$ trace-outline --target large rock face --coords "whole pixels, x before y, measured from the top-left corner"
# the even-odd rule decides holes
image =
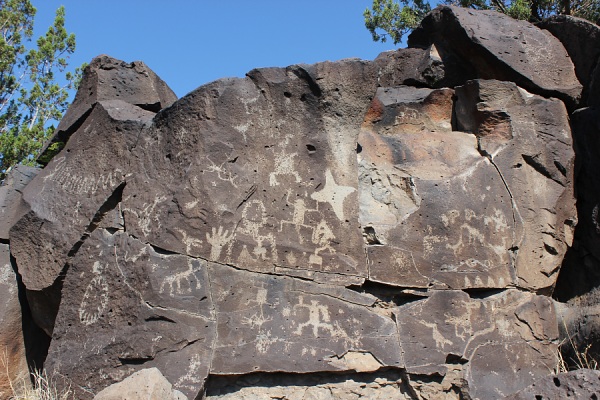
[[[373,281],[405,287],[470,289],[475,288],[502,288],[513,285],[538,290],[551,288],[571,238],[574,215],[571,176],[573,157],[567,113],[562,102],[529,94],[512,83],[477,80],[451,90],[416,89],[409,87],[379,88],[358,139],[362,151],[358,154],[360,169],[360,220],[367,237],[370,276]]]
[[[550,298],[577,222],[574,193],[574,156],[568,110],[578,103],[581,89],[562,44],[546,31],[490,12],[475,13],[443,6],[432,13],[410,40],[421,47],[385,53],[373,61],[354,60],[251,70],[245,78],[217,80],[175,101],[164,83],[142,64],[128,64],[103,56],[91,63],[75,101],[54,140],[65,144],[23,191],[23,207],[9,234],[10,249],[22,278],[34,321],[52,337],[45,368],[86,399],[138,371],[157,367],[174,388],[189,398],[305,398],[490,399],[515,394],[556,367],[560,331],[555,305]],[[512,55],[493,55],[500,39],[508,49],[540,55],[523,64]],[[481,32],[502,24],[511,34],[490,33],[484,45]],[[450,43],[443,38],[454,31],[463,42]]]

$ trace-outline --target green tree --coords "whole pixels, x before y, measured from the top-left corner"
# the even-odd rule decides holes
[[[485,10],[492,9],[506,14],[514,18],[536,22],[555,14],[563,14],[572,15],[586,19],[598,24],[600,20],[600,0],[445,0],[444,3],[470,8]],[[396,45],[402,40],[403,36],[416,27],[422,19],[431,9],[431,5],[428,0],[374,0],[371,9],[367,8],[364,12],[365,25],[372,35],[374,41],[386,42],[390,38]]]
[[[44,35],[38,38],[34,46],[28,49],[26,45],[32,40],[34,21],[36,10],[29,0],[0,0],[0,179],[9,168],[18,163],[34,165],[35,159],[46,140],[54,131],[53,123],[59,121],[67,107],[70,91],[77,84],[80,68],[76,69],[75,73],[67,72],[67,56],[75,51],[75,35],[67,33],[65,26],[65,11],[63,6],[57,9],[55,20]]]

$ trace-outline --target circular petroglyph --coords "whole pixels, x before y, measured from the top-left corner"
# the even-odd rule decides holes
[[[108,290],[108,284],[101,272],[101,267],[100,262],[96,261],[93,268],[93,271],[96,276],[93,278],[87,287],[82,299],[79,309],[79,313],[80,321],[85,325],[90,325],[98,321],[108,304],[109,295]]]

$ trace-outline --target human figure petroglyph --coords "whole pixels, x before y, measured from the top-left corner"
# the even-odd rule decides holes
[[[233,174],[224,167],[230,161],[226,161],[218,165],[212,161],[207,154],[206,158],[209,162],[211,164],[207,167],[205,172],[210,173],[216,173],[217,178],[222,181],[230,183],[233,187],[237,188],[238,186],[236,182],[237,176]]]
[[[266,261],[269,259],[268,252],[270,248],[271,255],[270,259],[277,262],[277,252],[275,236],[272,232],[266,234],[262,232],[267,222],[267,216],[266,209],[262,201],[256,199],[248,202],[245,206],[242,212],[242,218],[237,230],[242,234],[248,235],[256,242],[256,246],[252,249],[251,256],[246,247],[245,249],[247,254],[240,253],[240,256],[249,257],[255,261],[255,257],[259,260]],[[265,247],[266,244],[269,248]]]
[[[282,175],[291,175],[295,178],[295,182],[299,183],[302,179],[294,167],[294,159],[299,155],[296,153],[286,153],[282,151],[280,154],[275,155],[275,164],[274,171],[269,174],[269,180],[270,186],[275,186],[279,185],[277,178],[277,176]]]
[[[325,220],[321,220],[314,229],[311,240],[312,240],[312,243],[318,246],[315,250],[314,253],[309,256],[309,263],[314,264],[322,265],[322,257],[318,254],[325,251],[329,251],[331,253],[336,253],[335,249],[331,246],[331,242],[335,237],[334,233],[328,225]]]
[[[345,332],[337,326],[334,326],[331,321],[328,306],[320,305],[317,300],[311,300],[309,305],[304,303],[304,296],[299,296],[299,304],[293,306],[296,315],[302,313],[302,309],[308,311],[308,321],[299,324],[293,334],[302,335],[304,328],[310,328],[309,330],[315,338],[319,338],[319,328],[328,333],[333,337],[338,337],[342,338],[347,336]]]
[[[189,363],[188,372],[184,375],[183,375],[175,382],[175,386],[179,388],[195,389],[197,383],[201,382],[200,373],[200,369],[203,365],[203,361],[200,355],[196,354],[191,357]]]
[[[249,327],[249,329],[256,330],[256,338],[255,342],[256,350],[262,354],[267,353],[272,343],[282,339],[272,338],[271,329],[269,329],[268,324],[265,328],[266,323],[273,321],[273,316],[269,315],[265,316],[264,308],[267,304],[267,300],[268,290],[263,287],[258,287],[255,298],[246,300],[246,306],[250,306],[247,310],[249,311],[257,308],[259,309],[249,317],[243,317],[241,323]]]
[[[271,330],[267,330],[263,332],[260,332],[256,337],[256,342],[255,347],[258,353],[263,354],[267,353],[273,343],[280,341],[286,341],[283,339],[273,338],[272,335]]]
[[[79,308],[79,317],[82,324],[87,325],[93,324],[99,320],[108,304],[109,298],[109,288],[105,278],[102,275],[104,268],[97,260],[92,267],[92,272],[94,276],[86,288],[81,302]]]
[[[303,198],[296,198],[292,200],[290,198],[292,195],[292,190],[288,189],[286,198],[288,204],[292,203],[293,209],[292,218],[287,220],[283,219],[280,221],[279,232],[283,232],[284,228],[284,225],[292,225],[296,231],[299,244],[304,243],[305,237],[301,234],[300,230],[304,228],[309,231],[313,231],[315,226],[305,223],[305,218],[307,214],[313,212],[321,214],[316,208],[309,208],[306,204],[306,200]]]
[[[240,102],[241,101],[244,106],[247,115],[249,115],[253,114],[253,111],[250,106],[251,105],[257,102],[260,97],[260,95],[255,96],[257,97],[247,98],[239,98]]]

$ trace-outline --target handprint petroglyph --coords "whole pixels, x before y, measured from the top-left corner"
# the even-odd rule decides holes
[[[224,230],[222,226],[217,229],[212,227],[212,234],[206,233],[206,237],[207,241],[211,246],[210,260],[214,261],[218,260],[221,254],[223,247],[227,245],[235,236],[235,232],[232,232],[230,235],[228,230]]]

